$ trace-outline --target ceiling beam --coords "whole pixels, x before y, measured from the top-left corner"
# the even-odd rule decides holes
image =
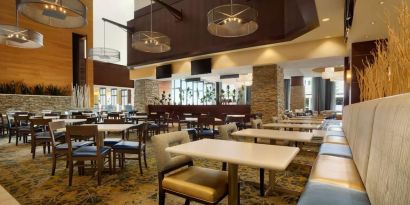
[[[152,0],[159,4],[165,7],[178,21],[182,21],[183,20],[183,16],[182,12],[178,10],[170,5],[160,0]]]
[[[114,21],[104,18],[101,19],[105,22],[106,22],[110,23],[116,26],[126,30],[127,32],[132,33],[134,32],[134,29],[131,27],[126,26]]]

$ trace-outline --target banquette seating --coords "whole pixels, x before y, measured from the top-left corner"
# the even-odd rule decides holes
[[[343,205],[347,204],[358,205],[365,205],[369,204],[378,205],[404,205],[410,203],[409,188],[410,184],[410,93],[351,105],[344,108],[342,129],[345,137],[338,132],[332,138],[342,138],[335,144],[325,139],[311,172],[309,180],[297,205],[313,205],[322,204]],[[348,143],[341,143],[344,139]]]

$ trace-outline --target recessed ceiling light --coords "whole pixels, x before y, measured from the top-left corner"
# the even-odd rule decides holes
[[[367,35],[365,35],[366,40],[368,38],[370,37]]]
[[[386,2],[383,1],[380,1],[379,4],[382,5]]]
[[[331,38],[331,36],[325,36],[325,38]]]
[[[330,21],[330,18],[324,18],[323,17],[322,22],[325,22]]]
[[[373,21],[370,23],[373,25],[376,23]]]

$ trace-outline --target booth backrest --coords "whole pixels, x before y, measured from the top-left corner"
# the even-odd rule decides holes
[[[406,205],[410,203],[410,113],[410,94],[396,96],[382,99],[377,107],[374,118],[373,133],[371,143],[369,160],[367,172],[366,187],[367,192],[372,205],[384,205],[388,204],[397,205]]]
[[[342,125],[344,133],[346,134],[348,129],[349,129],[350,124],[349,121],[350,123],[351,114],[350,112],[351,106],[344,106],[343,110]]]
[[[354,142],[356,137],[356,133],[358,125],[358,113],[360,108],[359,104],[354,104],[349,106],[350,108],[349,115],[351,116],[347,118],[350,120],[347,123],[349,124],[348,128],[345,133],[345,135],[350,146],[354,145]]]
[[[373,125],[375,112],[380,100],[371,100],[373,101],[368,101],[361,103],[353,105],[353,106],[358,107],[357,120],[356,122],[357,124],[356,128],[350,133],[354,136],[351,137],[354,138],[354,142],[350,144],[354,161],[361,178],[365,185],[367,172],[371,141],[372,137]]]

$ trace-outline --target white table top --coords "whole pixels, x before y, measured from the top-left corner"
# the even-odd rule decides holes
[[[311,141],[313,137],[313,133],[306,132],[288,131],[273,130],[265,129],[245,129],[232,133],[233,136],[248,137],[256,138],[254,137],[262,138],[278,140],[285,140],[301,142],[309,142]]]
[[[322,124],[323,122],[323,120],[309,119],[289,119],[287,120],[279,120],[279,123],[286,123],[303,124]]]
[[[130,116],[129,118],[134,119],[145,119],[149,117],[146,115],[132,115],[134,116]]]
[[[261,144],[211,139],[205,139],[166,148],[167,152],[195,157],[203,158],[236,164],[259,168],[263,168],[275,170],[285,170],[294,158],[299,153],[299,148],[295,147],[291,147]]]
[[[184,121],[197,122],[198,120],[198,118],[192,117],[188,117],[184,119],[186,120]],[[218,118],[215,118],[215,122],[221,122],[222,120]]]
[[[57,116],[44,116],[41,118],[46,119],[58,119],[61,117]]]
[[[1,186],[0,187],[0,204],[7,205],[20,205],[20,203],[9,193]]]
[[[78,123],[82,122],[86,122],[86,119],[55,119],[53,120],[54,122],[59,121],[63,121],[67,124]]]
[[[97,125],[98,127],[98,131],[101,132],[121,132],[126,130],[134,126],[137,126],[134,124],[85,124],[81,126],[90,126]],[[61,128],[63,129],[59,129],[58,131],[65,131],[65,128]]]
[[[227,117],[240,117],[238,118],[242,117],[245,117],[245,115],[227,115]]]
[[[320,127],[320,125],[314,124],[300,124],[282,123],[269,123],[267,124],[263,124],[263,128],[267,129],[278,128],[291,128],[308,129],[319,129]]]
[[[323,138],[327,136],[345,136],[344,132],[339,131],[335,131],[319,130],[313,130],[313,136],[318,137],[323,137]]]

